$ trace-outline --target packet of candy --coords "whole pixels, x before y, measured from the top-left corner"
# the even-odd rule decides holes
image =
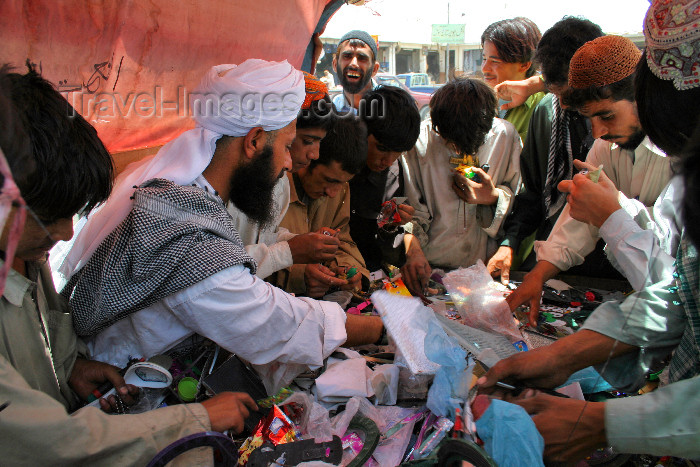
[[[395,199],[391,199],[386,201],[382,204],[380,213],[378,217],[377,222],[379,228],[383,228],[388,225],[393,224],[400,224],[401,220],[400,216],[398,212],[398,204]]]
[[[276,395],[261,399],[256,402],[259,407],[264,408],[270,408],[275,404],[279,404],[285,400],[295,392],[288,387],[283,387]]]
[[[300,439],[294,425],[285,414],[277,405],[273,405],[269,413],[256,427],[252,435],[244,441],[238,452],[239,456],[238,465],[243,466],[247,465],[248,460],[252,452],[262,446],[265,442],[269,442],[275,446],[296,441]]]

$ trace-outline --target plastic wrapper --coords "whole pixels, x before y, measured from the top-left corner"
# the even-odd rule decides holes
[[[285,400],[281,407],[289,417],[296,424],[303,435],[314,438],[317,443],[322,442],[331,441],[333,436],[329,415],[327,410],[319,404],[314,401],[307,393],[301,392],[295,392]],[[293,410],[294,416],[290,416],[287,407],[289,407]]]
[[[429,321],[428,326],[428,331],[425,338],[425,353],[430,360],[440,365],[428,394],[427,406],[435,415],[455,417],[455,409],[465,402],[461,396],[466,364],[466,353],[453,338],[450,338],[436,321]]]
[[[445,437],[455,424],[451,420],[445,417],[439,417],[432,425],[433,432],[429,433],[425,439],[413,454],[413,459],[420,459],[428,456]]]
[[[252,452],[268,442],[275,446],[281,444],[297,441],[300,438],[297,433],[295,426],[278,406],[274,405],[267,416],[257,425],[252,435],[246,439],[239,449],[239,456],[238,465],[243,466],[247,465],[248,460]]]
[[[492,399],[490,405],[476,423],[478,436],[483,440],[485,449],[489,455],[500,467],[543,466],[543,459],[544,441],[531,418],[523,408],[517,405],[496,399]]]
[[[399,366],[392,364],[380,365],[375,367],[371,377],[371,385],[374,391],[375,397],[375,403],[379,405],[395,405],[397,400],[399,379]]]
[[[465,324],[482,330],[506,336],[513,343],[523,338],[519,331],[509,307],[500,291],[496,289],[496,285],[483,263],[480,259],[475,265],[469,268],[460,268],[445,275],[443,281]]]
[[[379,228],[384,228],[392,224],[401,224],[401,218],[398,212],[398,204],[395,199],[390,199],[382,204],[380,213],[377,219],[377,224]]]

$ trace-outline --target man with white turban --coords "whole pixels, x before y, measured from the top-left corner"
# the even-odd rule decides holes
[[[154,157],[129,167],[117,180],[112,195],[101,209],[86,220],[58,271],[70,280],[61,293],[68,297],[74,312],[74,327],[86,342],[92,358],[124,367],[130,357],[148,357],[166,352],[179,344],[187,344],[203,335],[256,366],[269,390],[279,387],[310,367],[317,367],[341,344],[355,345],[377,341],[383,329],[379,318],[348,317],[337,304],[292,297],[255,276],[256,262],[246,252],[225,208],[229,200],[251,219],[265,224],[272,212],[274,183],[292,166],[289,151],[295,136],[295,120],[305,95],[303,74],[287,63],[250,59],[239,65],[221,65],[211,68],[190,98],[196,126],[163,147]]]

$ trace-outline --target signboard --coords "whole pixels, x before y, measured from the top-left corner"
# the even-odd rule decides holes
[[[465,37],[465,24],[432,24],[431,42],[454,44],[463,44]]]

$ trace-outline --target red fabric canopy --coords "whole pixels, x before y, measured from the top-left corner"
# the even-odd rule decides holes
[[[3,45],[3,61],[14,65],[20,73],[25,71],[24,63],[28,58],[46,78],[56,84],[75,108],[95,127],[110,153],[162,145],[193,125],[188,116],[186,95],[196,86],[207,69],[216,64],[241,62],[248,58],[286,60],[299,69],[310,39],[329,0],[194,0],[174,2],[170,0],[128,1],[119,0],[1,0],[0,5],[0,39]]]

